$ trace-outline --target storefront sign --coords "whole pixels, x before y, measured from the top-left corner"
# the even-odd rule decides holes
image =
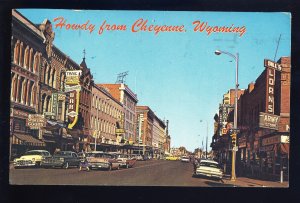
[[[279,64],[273,61],[266,59],[264,61],[264,66],[270,68],[272,68],[278,71],[281,71],[282,70],[282,66]]]
[[[274,100],[275,82],[275,69],[266,67],[266,72],[266,112],[272,114],[274,114]]]
[[[16,116],[18,116],[26,118],[30,115],[26,112],[15,109],[13,111],[13,115]]]
[[[259,151],[264,152],[269,151],[273,151],[274,145],[270,145],[266,146],[263,146],[259,148]]]
[[[66,71],[66,85],[76,85],[80,83],[80,77],[82,73],[82,71],[80,70],[75,70],[73,71]]]
[[[26,124],[30,129],[39,129],[46,126],[46,120],[44,116],[45,115],[37,114],[29,114],[28,117]]]
[[[277,144],[281,142],[281,135],[277,135],[275,136],[274,136],[262,139],[262,146]]]
[[[281,143],[290,143],[290,139],[288,135],[282,135],[281,138]]]
[[[58,103],[58,94],[57,93],[53,93],[52,96],[52,113],[56,116],[57,115]]]
[[[260,112],[259,119],[259,127],[264,128],[273,129],[278,130],[278,125],[280,118],[280,116],[275,115],[271,114],[267,114],[267,113]]]
[[[245,148],[246,146],[246,138],[244,137],[242,137],[238,139],[238,147],[241,148]]]
[[[68,126],[69,129],[72,129],[74,127],[78,120],[79,105],[80,91],[72,91],[71,93],[70,91],[69,102],[68,112],[67,115],[69,116],[69,120],[71,121],[69,125]]]
[[[81,90],[81,86],[79,85],[75,85],[71,86],[67,85],[65,87],[65,92],[70,92],[76,90],[80,91]]]

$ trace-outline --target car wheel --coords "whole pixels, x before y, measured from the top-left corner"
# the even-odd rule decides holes
[[[69,164],[70,163],[66,162],[63,167],[63,168],[68,169],[69,168]]]

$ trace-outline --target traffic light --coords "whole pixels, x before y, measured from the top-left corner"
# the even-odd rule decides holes
[[[232,134],[231,137],[232,145],[235,146],[236,146],[236,134]]]

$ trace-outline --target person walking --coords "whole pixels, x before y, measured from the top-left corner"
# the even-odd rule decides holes
[[[90,171],[89,164],[87,160],[86,154],[84,153],[83,152],[83,156],[80,162],[79,171],[82,171],[83,168],[87,169],[86,170],[86,171]]]

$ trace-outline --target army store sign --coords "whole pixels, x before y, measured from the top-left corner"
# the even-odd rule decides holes
[[[30,129],[39,129],[46,126],[46,121],[44,115],[38,114],[29,114],[28,117],[26,124]]]
[[[273,129],[278,130],[278,125],[280,118],[280,116],[275,115],[271,114],[267,114],[267,113],[260,112],[259,119],[259,127],[264,128]]]

